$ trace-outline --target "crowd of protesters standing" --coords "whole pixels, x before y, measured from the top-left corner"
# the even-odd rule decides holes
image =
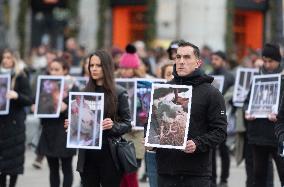
[[[127,139],[134,142],[137,162],[139,169],[145,161],[144,181],[148,178],[150,187],[184,186],[189,187],[197,186],[206,187],[228,187],[228,181],[230,174],[231,159],[235,157],[237,164],[245,161],[246,187],[273,187],[273,160],[275,162],[281,185],[284,186],[284,158],[279,155],[279,148],[283,149],[284,135],[284,102],[280,102],[279,112],[272,113],[266,118],[256,118],[247,113],[250,91],[243,107],[235,107],[232,101],[236,71],[238,67],[258,68],[258,75],[283,74],[281,50],[278,45],[270,44],[265,44],[262,50],[250,52],[241,62],[236,63],[228,57],[224,51],[212,51],[209,46],[204,46],[201,50],[194,44],[180,40],[173,41],[166,50],[160,47],[147,50],[144,42],[138,41],[128,44],[123,50],[116,47],[104,50],[97,50],[93,53],[87,55],[87,50],[82,46],[78,45],[74,38],[69,38],[66,42],[65,51],[55,51],[44,44],[32,50],[29,59],[25,62],[21,59],[16,51],[5,49],[1,54],[0,74],[10,73],[11,77],[11,88],[7,94],[7,98],[11,100],[9,114],[0,116],[0,187],[16,187],[18,176],[24,173],[24,157],[26,144],[35,147],[35,158],[33,166],[38,169],[42,168],[42,161],[46,157],[50,173],[48,177],[51,187],[60,187],[60,168],[62,168],[63,178],[63,187],[71,187],[73,183],[73,171],[72,161],[74,156],[78,153],[76,170],[80,173],[82,187],[96,186],[109,187],[139,187],[138,172],[125,174],[116,168],[109,142],[110,138],[122,136]],[[149,79],[162,78],[167,80],[169,84],[188,85],[193,87],[193,93],[189,132],[185,151],[167,149],[144,147],[143,143],[145,135],[144,131],[132,129],[128,97],[126,90],[115,83],[115,78],[145,78]],[[71,81],[73,76],[80,76],[89,78],[87,86],[81,91],[105,93],[104,106],[102,150],[70,149],[66,147],[66,130],[64,126],[68,117],[68,92],[80,90],[69,81],[70,85],[65,85],[59,118],[40,119],[40,125],[37,131],[39,138],[39,142],[26,142],[25,135],[25,123],[27,114],[32,114],[34,110],[37,80],[38,75],[55,75],[64,76]],[[219,91],[211,85],[214,76],[224,76],[224,84],[223,89]],[[216,161],[221,158],[221,169],[220,178],[216,168]],[[282,101],[283,80],[279,99]],[[233,131],[228,131],[228,126],[234,126]]]

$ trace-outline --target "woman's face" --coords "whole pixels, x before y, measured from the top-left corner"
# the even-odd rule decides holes
[[[67,70],[65,70],[61,64],[59,62],[53,61],[50,65],[49,71],[50,75],[61,76],[62,76],[67,74]]]
[[[14,67],[14,63],[12,54],[8,52],[5,52],[3,55],[3,57],[1,65],[2,67],[8,69],[12,69]]]
[[[120,68],[120,74],[122,78],[133,78],[134,76],[134,69],[130,68]]]
[[[165,70],[165,75],[164,73],[165,77],[164,78],[168,81],[173,79],[173,74],[172,76],[173,70],[173,66],[167,66]]]
[[[92,79],[97,81],[98,83],[98,81],[102,82],[103,81],[103,77],[104,77],[103,71],[101,63],[101,61],[98,56],[94,55],[91,58],[89,68],[90,66],[90,71]]]

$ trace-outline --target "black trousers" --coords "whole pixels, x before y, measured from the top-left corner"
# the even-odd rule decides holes
[[[253,156],[252,145],[250,144],[248,144],[247,140],[245,140],[244,149],[245,166],[247,179],[246,180],[246,187],[253,187]],[[273,179],[273,165],[271,156],[270,155],[268,162],[267,179],[266,183],[266,187],[272,187],[274,186]]]
[[[118,171],[114,163],[108,146],[104,146],[103,145],[102,150],[99,151],[87,150],[85,160],[84,171],[80,173],[81,179],[83,186],[84,187],[120,187],[120,183],[122,178],[122,172]]]
[[[18,175],[10,175],[2,173],[0,175],[0,187],[6,187],[7,185],[7,177],[10,176],[9,187],[15,187],[16,185]]]
[[[159,174],[158,177],[158,187],[210,187],[211,183],[211,181],[210,177],[199,177],[195,176],[177,175],[163,175]]]
[[[219,145],[219,150],[221,161],[221,171],[220,182],[227,182],[229,176],[230,164],[230,155],[228,145],[227,147],[226,142],[224,142]],[[214,149],[212,153],[212,179],[213,187],[217,182],[217,176],[216,159],[216,150]]]
[[[273,158],[276,164],[277,169],[279,177],[281,182],[281,186],[283,186],[284,184],[284,159],[278,155],[277,148],[272,146],[264,146],[252,145],[253,157],[253,166],[254,186],[257,187],[266,187],[266,183],[268,174],[268,161],[270,156]]]
[[[59,187],[60,185],[60,175],[59,171],[60,163],[61,162],[62,171],[63,175],[63,187],[71,187],[73,182],[73,175],[72,162],[72,158],[74,157],[59,158],[55,157],[51,157],[47,156],[47,160],[50,171],[50,177],[49,175],[50,183],[50,187]]]

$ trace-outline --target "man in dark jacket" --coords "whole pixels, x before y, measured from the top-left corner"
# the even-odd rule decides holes
[[[217,51],[212,54],[211,61],[213,69],[212,75],[223,76],[224,76],[224,84],[222,92],[223,95],[225,95],[229,89],[233,86],[234,86],[235,79],[232,73],[226,68],[227,58],[225,53],[221,51]],[[226,140],[219,145],[219,150],[221,161],[221,171],[220,182],[219,187],[227,187],[227,181],[229,177],[230,163],[230,155],[229,148],[226,144]],[[216,156],[216,152],[214,148],[213,152],[213,156],[212,161],[213,165],[212,172],[212,187],[216,186],[217,179]]]
[[[257,119],[253,116],[246,112],[245,118],[249,121],[247,127],[247,133],[248,143],[252,145],[253,164],[254,187],[265,187],[266,183],[268,167],[268,161],[269,157],[273,158],[276,164],[281,184],[282,187],[284,184],[284,160],[277,153],[277,142],[274,131],[275,124],[277,120],[276,114],[270,114],[265,118],[257,118]],[[281,56],[279,46],[270,44],[266,44],[262,50],[262,54],[264,63],[262,68],[259,73],[265,75],[282,73],[282,69],[280,64],[281,60]],[[244,105],[245,110],[248,108],[250,93],[249,93]],[[283,90],[283,77],[282,75],[281,85],[281,89],[280,94]],[[278,118],[281,116],[279,114]]]
[[[210,187],[211,183],[212,168],[212,164],[211,160],[212,156],[212,149],[225,140],[226,136],[226,130],[227,122],[224,99],[220,92],[210,84],[213,80],[213,78],[206,75],[199,68],[201,63],[199,50],[197,46],[187,42],[180,42],[177,52],[174,69],[174,79],[169,83],[171,84],[186,85],[193,86],[192,97],[191,112],[189,128],[186,147],[184,151],[169,149],[157,149],[158,182],[160,187],[168,187],[172,186],[187,187],[194,187],[199,186],[206,187]]]

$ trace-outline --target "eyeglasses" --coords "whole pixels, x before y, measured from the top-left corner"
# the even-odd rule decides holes
[[[185,60],[189,60],[191,57],[191,55],[186,54],[188,55],[181,55],[177,54],[176,56],[176,60],[181,60],[183,58]]]

